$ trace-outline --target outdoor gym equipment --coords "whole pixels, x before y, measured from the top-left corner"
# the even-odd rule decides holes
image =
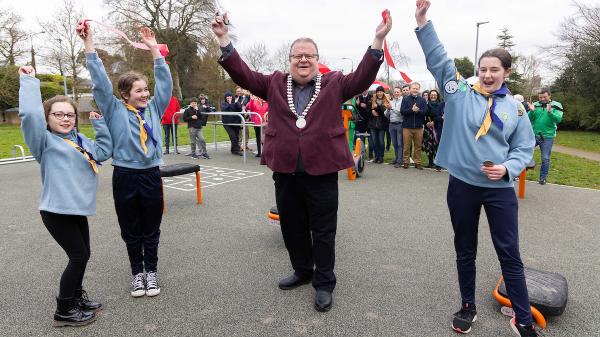
[[[532,315],[537,324],[540,328],[544,329],[547,324],[545,316],[558,316],[562,314],[566,307],[568,296],[568,287],[566,279],[560,274],[541,271],[529,268],[524,269]],[[502,305],[501,312],[508,316],[514,316],[510,299],[509,300],[502,275],[493,291],[493,297]]]
[[[160,171],[161,177],[169,177],[187,174],[195,173],[196,179],[197,205],[202,203],[201,183],[200,170],[200,166],[196,164],[186,163],[178,163],[176,164],[166,165],[159,167]],[[166,212],[165,200],[164,195],[164,183],[163,185],[163,213]]]

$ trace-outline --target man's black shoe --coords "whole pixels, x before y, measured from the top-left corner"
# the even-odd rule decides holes
[[[328,291],[324,290],[317,290],[315,297],[315,309],[320,312],[326,312],[330,310],[332,306],[332,293]]]
[[[307,284],[311,282],[311,278],[301,278],[296,275],[297,274],[293,274],[290,276],[280,280],[278,285],[280,289],[285,290],[290,290],[302,285]]]

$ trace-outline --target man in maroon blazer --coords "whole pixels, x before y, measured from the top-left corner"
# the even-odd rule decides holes
[[[228,34],[227,17],[216,16],[212,23],[212,29],[218,39],[223,54],[219,62],[236,83],[269,102],[269,124],[265,132],[265,139],[261,162],[272,170],[283,238],[295,273],[279,281],[279,287],[285,291],[310,282],[316,290],[315,307],[317,311],[329,311],[332,304],[332,293],[336,283],[334,271],[338,200],[338,171],[353,166],[353,161],[346,138],[341,112],[341,104],[367,89],[374,81],[383,59],[382,43],[392,26],[388,10],[386,19],[377,26],[374,40],[354,73],[344,75],[340,72],[331,72],[321,76],[318,70],[318,47],[312,39],[300,38],[292,43],[289,57],[290,63],[289,74],[276,71],[268,76],[251,70],[235,51]]]

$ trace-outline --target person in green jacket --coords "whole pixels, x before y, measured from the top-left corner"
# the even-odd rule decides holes
[[[536,139],[536,144],[540,146],[542,162],[540,171],[539,184],[544,185],[549,171],[551,152],[554,139],[556,135],[557,125],[562,121],[563,109],[561,103],[551,100],[551,94],[549,89],[545,88],[540,90],[537,102],[529,106],[530,110],[528,116],[531,122]]]

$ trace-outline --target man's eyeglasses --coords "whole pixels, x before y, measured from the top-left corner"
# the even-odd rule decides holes
[[[69,120],[75,120],[76,115],[71,113],[55,112],[49,113],[52,115],[56,118],[60,120],[64,119],[65,117]]]
[[[290,59],[292,59],[298,61],[302,60],[302,58],[304,58],[309,61],[315,59],[317,59],[319,55],[317,54],[290,54]]]

